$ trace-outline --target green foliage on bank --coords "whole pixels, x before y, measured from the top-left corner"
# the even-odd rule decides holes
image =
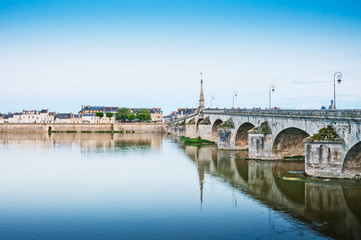
[[[288,156],[290,157],[286,157],[282,158],[285,160],[296,161],[304,161],[305,160],[305,156]]]
[[[128,120],[132,122],[133,121],[136,119],[137,119],[142,122],[151,120],[151,116],[150,111],[149,109],[139,109],[134,113],[132,113],[131,109],[127,108],[120,108],[115,115],[116,120],[119,120],[123,122]]]
[[[105,115],[104,114],[103,112],[96,112],[96,116],[99,116],[97,117],[101,118]]]
[[[192,138],[182,137],[179,139],[183,141],[185,145],[215,145],[215,142],[207,140],[201,139],[200,137],[198,138]]]
[[[150,121],[151,119],[150,110],[148,109],[139,109],[141,110],[137,110],[136,113],[136,118],[140,119],[138,120],[142,122],[146,121]]]
[[[101,130],[103,131],[80,131],[79,133],[124,133],[124,131],[107,131]],[[51,133],[77,133],[79,132],[77,131],[72,131],[74,130],[70,131],[70,130],[68,131],[51,131]],[[127,131],[127,133],[134,133],[134,131]]]
[[[134,113],[130,113],[127,115],[127,119],[131,121],[134,121],[136,119],[136,115]]]
[[[107,112],[106,114],[106,118],[107,116],[110,120],[112,118],[114,114],[111,112]]]
[[[128,117],[130,113],[131,115],[131,110],[128,108],[119,108],[116,114],[115,115],[116,120],[124,121],[128,120]]]

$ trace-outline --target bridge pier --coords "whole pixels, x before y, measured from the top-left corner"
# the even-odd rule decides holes
[[[216,142],[217,140],[217,145],[219,149],[230,150],[235,150],[235,138],[236,132],[234,123],[232,119],[233,118],[231,118],[226,121],[216,126],[217,137]]]
[[[201,124],[198,126],[197,137],[200,137],[202,139],[212,141],[211,133],[210,129],[210,125],[205,125]]]
[[[195,130],[196,130],[196,135],[197,139],[199,137],[203,139],[212,141],[212,135],[211,137],[212,131],[212,126],[209,117],[204,118],[200,116],[198,119]]]
[[[275,159],[275,157],[272,151],[273,143],[272,138],[272,134],[267,134],[256,132],[249,131],[248,134],[248,145],[249,159],[257,159],[268,160]]]
[[[192,138],[196,138],[197,136],[196,125],[192,124],[191,126],[191,124],[187,124],[185,127],[184,136],[187,137]]]
[[[234,129],[226,128],[218,128],[217,131],[218,138],[217,141],[217,145],[218,149],[229,150],[235,150],[235,136],[234,138],[235,132],[234,134]]]
[[[334,178],[339,178],[343,176],[343,166],[344,152],[342,144],[342,141],[321,141],[313,142],[305,139],[305,172],[309,175],[317,177]]]

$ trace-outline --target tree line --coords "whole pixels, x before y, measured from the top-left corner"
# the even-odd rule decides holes
[[[124,122],[125,121],[131,121],[131,122],[137,119],[142,122],[151,120],[150,110],[148,109],[138,109],[134,112],[136,113],[132,113],[131,109],[127,108],[119,108],[117,112],[115,115],[116,120]],[[97,112],[96,115],[97,116],[101,118],[104,117],[104,113],[102,112]],[[109,119],[113,117],[113,113],[109,112],[107,112],[106,115]]]

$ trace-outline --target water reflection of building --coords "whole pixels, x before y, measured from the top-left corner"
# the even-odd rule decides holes
[[[0,143],[5,144],[20,145],[22,148],[26,148],[30,150],[34,148],[34,146],[46,149],[50,149],[61,145],[79,146],[82,152],[97,150],[110,151],[120,149],[126,149],[132,147],[142,148],[143,149],[156,150],[161,148],[163,140],[163,134],[123,134],[115,133],[117,134],[105,133],[55,133],[51,134],[43,133],[0,133]]]
[[[361,188],[360,184],[349,180],[345,181],[340,180],[336,180],[328,182],[309,183],[283,180],[282,178],[289,170],[302,170],[305,164],[301,162],[278,162],[247,160],[237,157],[237,154],[243,154],[233,151],[222,151],[215,148],[199,148],[191,146],[183,146],[186,153],[197,165],[198,169],[201,194],[201,201],[203,201],[203,188],[204,174],[209,174],[226,182],[233,187],[259,201],[271,208],[279,212],[284,213],[303,223],[305,223],[325,236],[340,239],[361,239],[361,205],[358,203],[361,198]]]

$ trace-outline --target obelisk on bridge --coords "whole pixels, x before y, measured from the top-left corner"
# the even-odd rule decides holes
[[[199,108],[198,107],[199,111],[201,111],[205,108],[204,101],[203,86],[202,72],[201,74],[200,72],[201,76],[201,89],[200,93]]]

